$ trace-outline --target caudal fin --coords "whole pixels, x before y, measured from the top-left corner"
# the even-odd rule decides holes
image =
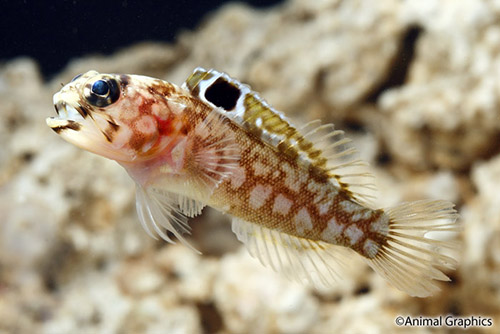
[[[424,200],[399,205],[384,211],[389,217],[389,228],[386,241],[379,249],[376,255],[371,259],[365,258],[369,265],[379,274],[386,279],[394,286],[412,296],[426,297],[440,290],[435,280],[446,281],[450,280],[443,272],[443,270],[455,269],[457,265],[456,255],[459,245],[456,241],[444,240],[460,230],[455,222],[458,216],[453,203],[445,201]]]

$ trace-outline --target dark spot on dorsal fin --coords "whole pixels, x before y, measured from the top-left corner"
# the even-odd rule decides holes
[[[218,78],[213,84],[208,87],[205,93],[205,99],[213,104],[218,107],[220,107],[227,111],[234,109],[241,94],[240,89],[233,84],[222,78]]]

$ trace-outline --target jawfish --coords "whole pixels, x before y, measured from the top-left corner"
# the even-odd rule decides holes
[[[206,204],[232,216],[232,231],[262,263],[291,278],[310,281],[315,285],[330,285],[340,278],[343,265],[357,255],[395,287],[413,296],[426,297],[439,290],[437,282],[450,280],[442,271],[456,268],[457,261],[449,252],[457,249],[457,243],[429,237],[427,233],[457,232],[457,214],[452,203],[439,200],[424,200],[402,204],[389,208],[375,208],[361,190],[370,187],[366,180],[370,173],[357,171],[364,163],[353,158],[354,149],[342,131],[335,129],[333,125],[314,121],[298,126],[268,104],[246,85],[218,71],[196,68],[181,87],[162,80],[138,75],[102,74],[92,71],[79,75],[53,96],[57,116],[46,119],[48,126],[67,141],[79,147],[118,162],[136,183],[136,203],[139,220],[148,234],[172,242],[169,232],[182,242],[189,245],[184,236],[191,231],[186,219],[200,214]]]

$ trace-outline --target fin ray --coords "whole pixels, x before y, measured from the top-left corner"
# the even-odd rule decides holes
[[[180,203],[185,203],[185,200],[181,198],[182,196],[164,191],[154,188],[145,188],[136,184],[136,206],[140,222],[147,234],[155,239],[157,235],[169,243],[175,243],[168,235],[165,230],[170,232],[180,241],[196,252],[200,253],[184,238],[183,234],[190,234],[191,229],[187,222],[187,217],[185,213],[194,213],[201,209],[199,203],[184,204],[184,206]]]
[[[344,259],[351,256],[355,253],[348,248],[327,244],[320,241],[314,241],[297,237],[291,235],[266,228],[234,217],[232,225],[233,232],[237,235],[238,239],[245,244],[250,254],[257,259],[265,266],[271,267],[274,271],[283,273],[285,277],[301,282],[306,281],[311,283],[315,286],[330,286],[342,278],[341,273],[346,269],[347,263]]]
[[[190,139],[192,149],[191,156],[191,176],[184,188],[194,191],[188,196],[197,199],[207,199],[223,180],[230,176],[239,165],[240,156],[239,147],[232,131],[230,131],[223,117],[214,112],[210,112],[203,121],[196,125]],[[201,210],[201,202],[191,203],[187,202],[182,207],[183,211],[194,214]]]
[[[442,239],[448,237],[454,237],[459,228],[455,221],[458,216],[452,203],[445,201],[424,200],[410,203],[404,203],[385,211],[389,218],[389,228],[386,242],[380,248],[373,259],[363,258],[371,267],[394,286],[413,296],[426,297],[440,290],[437,281],[450,281],[443,270],[456,268],[459,244]],[[439,232],[445,232],[445,234],[435,234]],[[432,237],[426,235],[432,232]],[[440,239],[434,238],[440,235]]]

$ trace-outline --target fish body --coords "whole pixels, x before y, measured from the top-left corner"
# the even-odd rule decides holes
[[[328,286],[340,278],[340,269],[356,252],[376,271],[398,288],[414,296],[428,296],[439,289],[434,280],[449,280],[441,270],[455,268],[456,260],[446,252],[456,250],[457,244],[425,237],[426,232],[455,232],[457,215],[452,203],[441,201],[419,201],[385,209],[374,208],[358,190],[371,188],[365,180],[370,174],[357,170],[364,165],[361,161],[349,159],[354,151],[341,131],[314,121],[297,128],[282,114],[271,107],[247,86],[220,72],[197,68],[181,87],[158,79],[133,75],[100,74],[92,70],[77,77],[55,94],[54,102],[58,116],[47,119],[48,125],[66,140],[82,148],[114,160],[123,166],[137,184],[137,214],[148,234],[172,241],[165,231],[170,231],[180,240],[188,244],[182,235],[190,231],[186,218],[198,215],[206,204],[233,216],[232,227],[237,236],[262,263],[290,277]]]

